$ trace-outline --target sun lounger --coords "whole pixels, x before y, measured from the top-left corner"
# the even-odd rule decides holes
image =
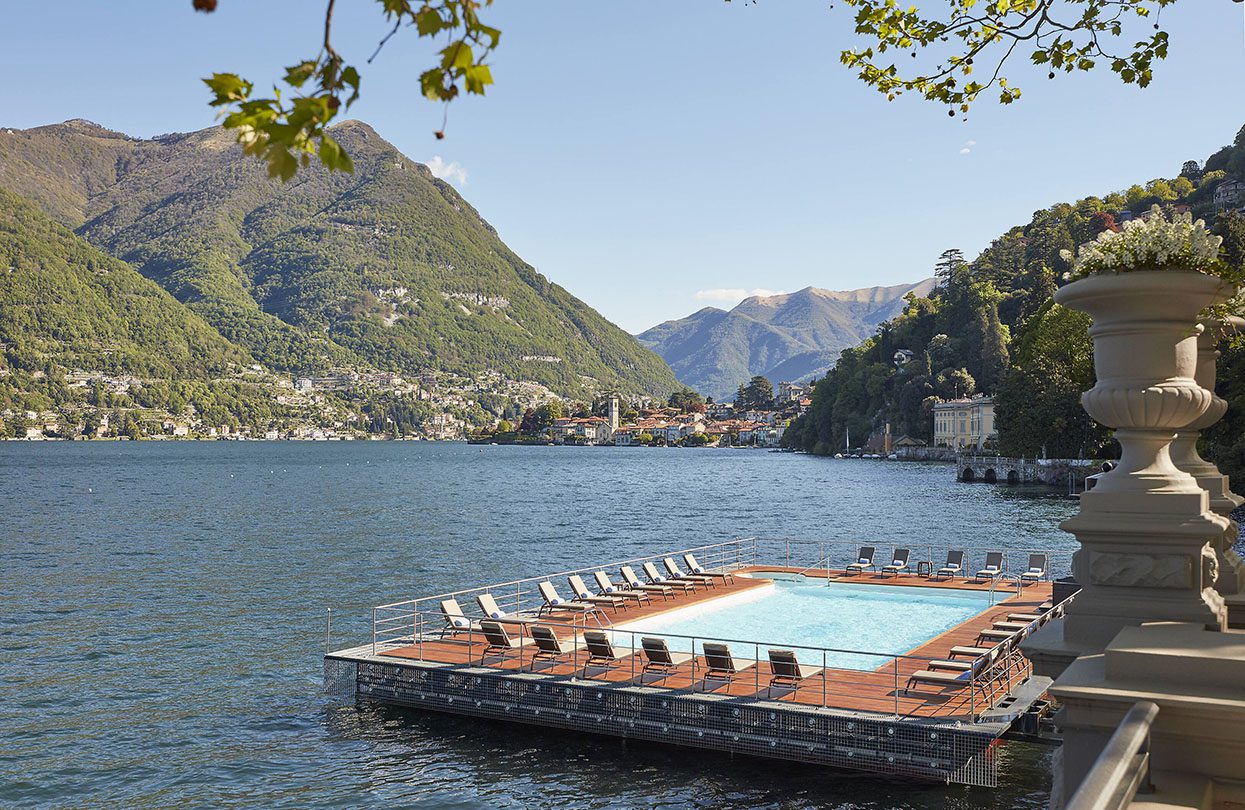
[[[485,646],[480,660],[482,664],[490,652],[496,651],[507,652],[514,649],[518,649],[521,645],[520,641],[511,637],[507,632],[504,625],[497,621],[491,620],[480,621],[480,631],[485,637]]]
[[[664,639],[649,637],[642,637],[641,642],[643,651],[647,660],[642,671],[646,673],[651,670],[655,669],[666,675],[672,674],[679,666],[692,660],[693,655],[685,653],[671,653]]]
[[[800,682],[821,672],[823,668],[815,666],[799,664],[795,651],[786,649],[769,649],[768,653],[771,675],[767,689],[767,697],[774,686],[788,686],[797,690]]]
[[[652,562],[646,562],[642,564],[642,569],[649,580],[651,584],[667,585],[677,589],[681,589],[685,592],[695,592],[696,583],[686,580],[676,580],[663,577],[657,570],[655,566]]]
[[[639,590],[651,593],[660,593],[665,598],[673,598],[674,594],[674,588],[668,585],[642,582],[638,577],[630,566],[621,566],[620,572],[627,586],[634,590]]]
[[[734,583],[734,578],[732,572],[720,572],[707,570],[700,565],[692,553],[684,553],[683,559],[689,570],[693,574],[712,577],[720,579],[727,583]]]
[[[559,596],[551,582],[547,581],[538,584],[538,588],[545,603],[538,610],[538,616],[545,612],[558,610],[579,613],[585,616],[599,614],[600,610],[594,605],[582,602],[564,600]]]
[[[663,564],[669,574],[671,579],[689,581],[698,584],[706,585],[712,587],[717,587],[713,577],[690,574],[685,574],[677,565],[672,558],[667,557],[663,559]]]
[[[1013,632],[1026,629],[1030,627],[1032,622],[997,621],[992,623],[992,628],[998,630],[1007,630]]]
[[[507,613],[499,608],[492,594],[485,593],[477,595],[476,599],[484,615],[490,619],[517,624],[531,623],[537,620],[533,617]]]
[[[913,685],[930,684],[947,688],[962,688],[977,684],[991,677],[989,670],[993,665],[997,654],[994,650],[973,660],[969,669],[960,672],[928,669],[916,671],[910,675],[903,691],[908,692],[912,690]]]
[[[541,659],[555,659],[573,651],[573,647],[559,638],[551,627],[540,625],[532,625],[529,630],[536,647],[529,668],[534,670],[536,662]]]
[[[949,650],[948,657],[953,659],[961,655],[972,657],[977,657],[988,653],[996,647],[992,646],[968,646],[958,645],[953,647]]]
[[[1001,552],[987,552],[986,561],[984,568],[976,573],[975,578],[976,581],[984,581],[994,579],[1002,575],[1002,560],[1003,556]]]
[[[870,570],[874,569],[874,561],[875,551],[874,547],[861,547],[857,561],[844,567],[847,572],[862,573],[866,570]]]
[[[734,659],[727,644],[716,642],[703,642],[702,646],[706,668],[703,676],[704,680],[722,680],[730,683],[735,675],[742,671],[755,665],[755,661],[745,661],[741,662]]]
[[[1046,554],[1030,554],[1028,569],[1020,574],[1019,577],[1022,582],[1037,582],[1047,577],[1046,571],[1048,564]]]
[[[1008,621],[1027,622],[1038,621],[1042,619],[1042,615],[1033,613],[1008,613]]]
[[[910,553],[909,549],[896,549],[894,553],[892,563],[881,568],[881,574],[884,578],[888,573],[897,576],[907,569]]]
[[[605,571],[599,570],[593,573],[601,595],[613,596],[622,598],[635,600],[638,604],[651,603],[651,599],[648,593],[643,590],[628,590],[614,584]]]
[[[970,670],[974,664],[974,660],[936,659],[925,662],[925,668],[929,670],[942,670],[960,672]]]
[[[578,601],[591,604],[609,606],[616,612],[626,606],[626,600],[619,596],[605,595],[594,595],[586,586],[580,576],[571,574],[568,578],[568,583],[575,597]]]
[[[1023,629],[1019,630],[988,628],[980,630],[977,639],[977,646],[982,646],[980,642],[985,641],[991,641],[996,643],[1000,643],[1008,640],[1020,633],[1024,633]]]
[[[454,598],[440,601],[440,610],[445,619],[446,624],[442,631],[442,636],[455,632],[466,631],[478,628],[478,624],[473,620],[469,619],[463,612],[461,607]]]
[[[946,564],[931,576],[931,579],[953,578],[962,574],[963,570],[965,552],[962,550],[956,550],[952,551],[948,551]]]
[[[584,668],[585,675],[588,667],[594,663],[606,662],[607,664],[617,661],[620,657],[606,633],[599,630],[586,630],[583,635],[587,656]]]

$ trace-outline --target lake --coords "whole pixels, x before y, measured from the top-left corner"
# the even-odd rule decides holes
[[[485,583],[748,535],[902,544],[1074,548],[1076,541],[1056,528],[1076,505],[1049,492],[956,483],[950,465],[819,458],[762,451],[478,446],[419,443],[24,443],[0,442],[0,740],[0,804],[29,805],[496,808],[803,807],[1046,807],[1049,752],[1021,744],[1003,746],[998,790],[914,784],[717,754],[390,708],[326,696],[321,689],[327,608],[332,608],[334,649],[370,638],[370,606]]]

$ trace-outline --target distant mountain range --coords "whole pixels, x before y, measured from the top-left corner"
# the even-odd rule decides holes
[[[910,284],[839,291],[808,287],[795,293],[747,298],[729,312],[709,306],[681,319],[664,322],[638,335],[639,341],[665,359],[682,383],[717,399],[733,398],[738,385],[761,373],[774,381],[800,381],[822,375],[835,364],[841,351],[859,344],[873,334],[879,324],[903,312],[905,294],[927,295],[937,282],[933,278]]]
[[[1,338],[11,352],[34,352],[23,363],[53,362],[72,367],[103,351],[118,371],[168,368],[170,359],[158,356],[167,330],[150,328],[152,321],[126,323],[142,314],[131,305],[135,294],[147,300],[142,316],[189,332],[174,356],[192,367],[197,357],[261,364],[278,371],[312,375],[332,368],[367,368],[412,373],[427,369],[473,375],[493,368],[510,379],[538,381],[567,396],[583,397],[600,388],[665,397],[678,383],[661,358],[514,254],[491,227],[452,187],[400,153],[367,125],[353,120],[333,127],[333,135],[351,152],[354,174],[331,174],[313,163],[286,186],[267,177],[262,162],[244,156],[231,135],[217,128],[144,140],[76,120],[28,130],[0,129],[0,187],[18,196],[0,198],[11,214],[1,222],[7,239],[0,275],[0,307],[26,307],[55,290],[64,306],[20,318]],[[57,313],[76,312],[74,340]],[[92,334],[108,345],[91,346]]]

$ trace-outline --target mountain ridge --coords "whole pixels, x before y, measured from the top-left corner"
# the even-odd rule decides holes
[[[217,128],[138,139],[80,119],[24,130],[0,129],[0,186],[34,201],[55,220],[158,283],[232,342],[272,369],[309,374],[337,367],[368,367],[409,373],[427,368],[471,375],[493,369],[512,379],[530,379],[578,399],[602,389],[663,396],[678,386],[673,374],[659,357],[517,256],[476,209],[424,165],[408,159],[364,122],[347,121],[333,127],[333,135],[350,151],[357,169],[351,176],[311,166],[287,186],[267,178],[260,163],[244,156],[230,135]]]
[[[730,398],[739,384],[758,374],[799,381],[823,374],[834,364],[840,351],[862,342],[882,323],[903,311],[905,294],[925,295],[935,286],[934,278],[910,284],[882,285],[842,291],[809,286],[792,293],[748,297],[728,311],[708,306],[686,317],[663,322],[637,335],[640,342],[654,350],[667,361],[681,382],[715,398]]]

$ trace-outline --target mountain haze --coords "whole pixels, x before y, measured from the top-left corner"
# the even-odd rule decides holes
[[[840,352],[871,336],[879,324],[898,315],[905,307],[904,296],[910,292],[923,297],[935,286],[934,278],[916,283],[845,291],[834,291],[811,287],[789,294],[750,297],[729,311],[708,306],[685,318],[664,322],[638,335],[639,341],[665,358],[681,382],[717,399],[731,398],[739,384],[760,373],[777,382],[803,380],[824,374],[835,362]]]
[[[512,379],[536,380],[565,395],[582,397],[604,388],[663,396],[678,384],[663,360],[511,252],[491,227],[453,188],[401,154],[366,124],[350,120],[333,128],[333,134],[351,153],[356,172],[332,174],[313,164],[287,185],[269,179],[261,162],[245,157],[230,135],[217,128],[141,141],[81,120],[27,130],[0,130],[0,186],[34,201],[53,219],[161,286],[246,354],[276,370],[313,374],[333,368],[375,368],[408,373],[431,369],[473,375],[492,368]]]

